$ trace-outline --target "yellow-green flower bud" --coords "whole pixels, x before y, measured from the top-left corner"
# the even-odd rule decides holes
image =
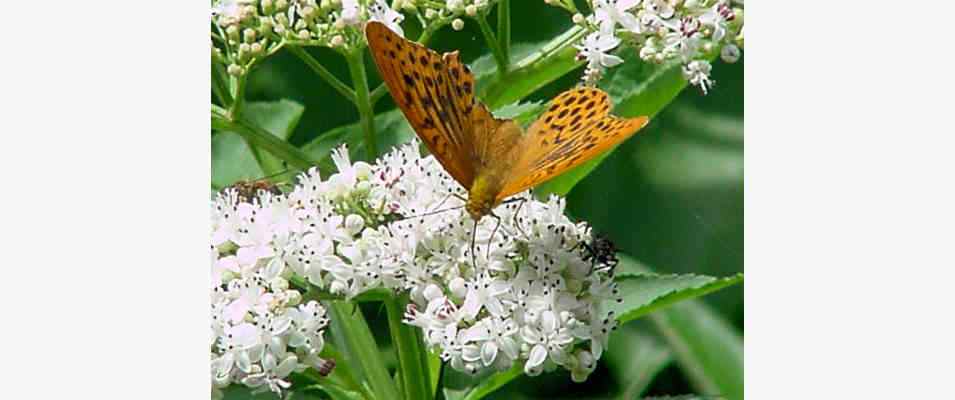
[[[239,76],[241,76],[244,72],[244,68],[240,66],[235,64],[232,64],[228,66],[227,71],[230,75],[238,77]]]
[[[464,21],[459,18],[457,18],[453,20],[451,25],[454,30],[459,31],[463,29],[464,25]]]
[[[252,43],[250,46],[250,52],[251,52],[253,56],[261,56],[263,53],[264,46],[262,43],[256,42],[257,43]]]
[[[466,14],[469,16],[475,16],[477,13],[477,6],[476,6],[472,4],[472,5],[467,6],[465,9]]]
[[[288,1],[286,0],[275,0],[275,8],[278,10],[286,10],[288,6]]]
[[[298,31],[297,35],[298,39],[303,40],[307,40],[310,38],[310,34],[308,30],[304,29]]]
[[[270,15],[275,11],[274,6],[274,4],[272,0],[261,0],[260,3],[262,9],[265,14]]]
[[[247,28],[243,30],[243,39],[245,43],[252,43],[256,41],[256,32],[253,28]]]
[[[331,39],[330,43],[332,47],[339,47],[343,45],[344,43],[344,38],[340,35],[336,35]]]
[[[233,41],[237,41],[240,39],[239,36],[239,28],[235,25],[231,25],[226,28],[226,32],[227,38]]]

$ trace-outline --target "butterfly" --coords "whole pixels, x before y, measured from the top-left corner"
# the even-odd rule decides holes
[[[506,198],[524,191],[587,161],[622,142],[647,124],[649,117],[620,118],[609,115],[611,104],[608,95],[600,89],[584,87],[568,90],[554,98],[545,112],[525,131],[513,120],[495,118],[485,105],[475,99],[473,74],[461,61],[457,51],[441,55],[430,49],[401,37],[379,22],[371,21],[366,26],[365,33],[374,61],[393,98],[419,137],[448,173],[469,192],[465,208],[475,222],[487,215]]]

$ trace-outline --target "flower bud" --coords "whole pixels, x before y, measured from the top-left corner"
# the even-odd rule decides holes
[[[344,38],[340,35],[335,35],[330,41],[331,46],[334,47],[339,47],[343,45],[344,43]]]
[[[452,28],[457,31],[459,31],[463,29],[464,25],[464,21],[459,18],[457,18],[452,21]]]
[[[250,51],[253,56],[258,56],[262,55],[264,48],[262,44],[258,42],[250,44]]]
[[[334,26],[335,29],[340,30],[344,29],[346,25],[345,21],[341,19],[339,19],[335,21]]]
[[[289,287],[289,283],[285,278],[277,277],[270,280],[269,286],[273,292],[281,292],[287,290]]]
[[[228,66],[227,71],[230,75],[238,77],[239,76],[241,76],[244,72],[244,68],[236,64],[232,64]]]
[[[260,0],[260,4],[265,14],[272,14],[274,11],[274,2],[271,0]]]
[[[235,25],[231,25],[226,28],[226,34],[229,39],[234,41],[238,41],[239,39],[239,28]]]
[[[307,40],[310,38],[310,34],[308,30],[303,29],[299,31],[298,31],[297,35],[298,39],[303,40]]]
[[[462,299],[466,296],[467,292],[465,285],[465,280],[459,277],[455,277],[449,284],[449,288],[454,296],[460,299]]]
[[[467,6],[465,9],[466,14],[469,16],[476,16],[477,12],[477,6],[476,6],[472,4],[472,5]]]
[[[740,56],[740,52],[739,48],[735,45],[731,44],[726,44],[722,49],[720,55],[722,60],[728,63],[734,63],[738,60]]]
[[[581,13],[577,13],[573,15],[572,20],[575,24],[579,24],[583,23],[585,19],[583,15]]]
[[[288,1],[286,0],[275,0],[275,8],[278,10],[283,10],[287,9],[288,5]]]
[[[256,38],[256,31],[251,28],[247,28],[243,30],[243,39],[245,43],[251,43],[255,42]]]
[[[432,19],[436,16],[436,12],[434,9],[430,9],[430,8],[426,10],[425,14],[425,18],[428,19]]]
[[[287,306],[295,306],[301,303],[302,298],[301,293],[295,290],[286,290]]]
[[[353,236],[361,232],[364,226],[364,219],[360,216],[356,214],[351,214],[346,217],[345,222],[345,228],[348,233]]]

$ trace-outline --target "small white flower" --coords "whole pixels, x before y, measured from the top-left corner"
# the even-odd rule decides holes
[[[620,64],[623,60],[619,57],[607,53],[615,48],[620,44],[620,40],[611,34],[602,32],[593,32],[584,38],[581,43],[575,46],[579,51],[577,56],[578,60],[587,60],[588,67],[594,68],[607,67],[612,67]]]
[[[690,83],[700,88],[704,94],[708,94],[708,90],[714,83],[710,78],[710,73],[712,68],[709,62],[702,60],[694,60],[683,67],[683,75]]]
[[[341,0],[341,5],[342,9],[340,19],[344,24],[349,25],[358,25],[360,22],[360,10],[358,0]]]
[[[633,30],[637,28],[638,24],[637,18],[633,14],[628,11],[639,4],[641,0],[595,0],[593,4],[594,8],[593,20],[600,26],[600,30],[606,33],[612,33],[616,24],[620,24],[625,30]]]
[[[404,36],[403,31],[400,25],[404,18],[404,16],[391,8],[384,0],[374,0],[368,7],[370,21],[377,21],[381,22],[400,36]]]

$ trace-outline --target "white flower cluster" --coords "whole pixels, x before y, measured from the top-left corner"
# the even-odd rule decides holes
[[[229,74],[238,75],[246,72],[253,62],[274,52],[284,42],[302,45],[346,48],[359,45],[363,40],[362,27],[366,21],[375,20],[384,23],[397,33],[402,34],[400,23],[405,17],[391,8],[385,0],[218,0],[211,6],[214,25],[213,38],[213,56],[223,61],[228,67]]]
[[[213,397],[221,397],[221,389],[233,383],[240,383],[253,388],[263,387],[279,394],[290,386],[288,375],[312,367],[326,375],[335,362],[318,357],[324,345],[324,329],[329,322],[324,308],[314,300],[301,305],[302,293],[289,288],[290,271],[282,256],[282,244],[288,241],[300,222],[293,217],[287,203],[268,192],[260,192],[260,198],[247,202],[234,188],[216,196],[212,204],[212,219],[213,231],[211,243],[212,289],[211,369]]]
[[[326,292],[352,298],[370,289],[385,288],[411,295],[404,321],[423,330],[426,344],[457,370],[472,373],[493,369],[504,370],[519,362],[529,376],[563,365],[577,381],[584,380],[595,367],[615,322],[600,304],[617,296],[610,266],[585,260],[584,244],[592,240],[590,229],[583,223],[572,223],[564,214],[564,201],[555,196],[545,203],[525,195],[496,209],[495,217],[486,217],[476,226],[475,253],[471,254],[474,223],[462,207],[464,192],[433,157],[421,157],[415,141],[380,158],[375,165],[350,161],[345,147],[332,153],[338,172],[323,181],[315,168],[301,176],[293,192],[277,195],[262,190],[251,202],[240,201],[233,191],[218,196],[213,202],[213,272],[215,279],[213,314],[215,318],[213,364],[218,386],[233,381],[251,385],[267,383],[275,390],[281,389],[289,372],[305,366],[323,367],[316,355],[321,346],[321,330],[327,322],[320,304],[297,305],[302,295],[289,288],[287,278],[298,276]]]
[[[463,19],[459,18],[465,15],[470,17],[474,17],[480,12],[486,12],[492,5],[496,1],[492,0],[398,0],[395,8],[402,7],[407,10],[419,13],[430,28],[439,27],[450,22],[453,29],[458,30],[463,29],[464,23]]]
[[[592,0],[593,13],[589,16],[575,15],[574,21],[587,27],[591,32],[575,47],[579,50],[578,59],[587,60],[587,67],[583,78],[586,84],[595,85],[605,69],[619,64],[624,60],[608,53],[614,49],[625,39],[637,49],[641,60],[659,64],[678,59],[683,65],[683,74],[690,83],[700,88],[705,94],[714,83],[710,76],[711,65],[708,60],[718,51],[724,61],[732,63],[739,59],[743,40],[742,8],[733,8],[728,0]]]

